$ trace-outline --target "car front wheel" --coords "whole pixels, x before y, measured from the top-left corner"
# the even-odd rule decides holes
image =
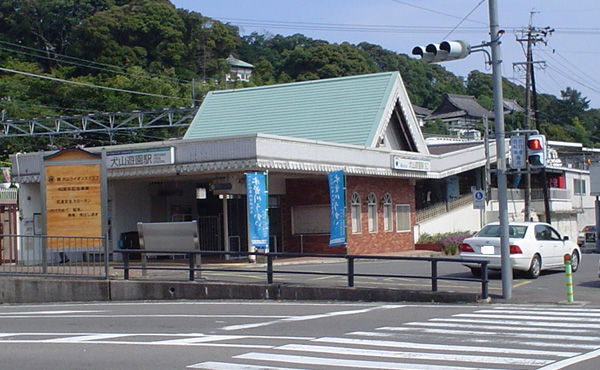
[[[529,270],[527,272],[527,277],[531,279],[535,279],[538,278],[541,272],[541,260],[539,255],[535,255],[532,260],[531,263]]]

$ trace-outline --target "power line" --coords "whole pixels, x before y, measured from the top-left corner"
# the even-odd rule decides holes
[[[81,86],[90,87],[108,90],[112,91],[121,92],[139,95],[162,98],[180,100],[189,100],[189,98],[174,97],[156,94],[140,92],[131,90],[122,89],[114,88],[103,86],[90,84],[81,82],[66,80],[53,77],[40,75],[26,72],[9,69],[0,67],[0,71],[18,74],[44,79],[60,82],[72,84]]]
[[[243,26],[264,27],[289,29],[298,28],[309,30],[337,31],[342,32],[363,32],[386,33],[432,33],[447,32],[453,28],[451,27],[397,26],[390,26],[359,24],[343,24],[325,23],[303,22],[278,21],[260,20],[255,20],[235,18],[218,18],[221,20]],[[463,27],[459,32],[477,33],[486,32],[486,27]]]
[[[43,54],[46,53],[44,50],[12,43],[0,40],[0,44],[2,44],[17,48],[33,51],[40,54],[29,53],[24,51],[11,49],[7,47],[0,47],[0,49],[37,58],[48,60],[75,65],[86,68],[114,73],[127,76],[142,77],[155,77],[180,83],[189,83],[190,81],[182,79],[165,76],[148,75],[137,73],[128,73],[123,71],[123,67],[97,62],[56,53],[52,53],[55,57],[51,57]],[[107,68],[97,67],[96,65],[102,66]],[[83,62],[84,64],[77,62]]]
[[[449,36],[463,23],[468,19],[474,11],[478,9],[485,0],[481,0],[462,20],[446,35],[441,39],[445,39]]]
[[[457,16],[431,9],[419,6],[399,0],[392,0],[392,1],[408,6],[412,7],[429,12],[461,20],[463,20],[463,17]],[[485,22],[478,21],[472,20],[468,20],[472,22],[481,24],[486,26],[487,28],[487,23]]]

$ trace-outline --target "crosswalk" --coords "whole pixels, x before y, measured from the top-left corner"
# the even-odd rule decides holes
[[[595,363],[595,368],[600,368],[600,309],[561,307],[543,307],[497,306],[444,317],[437,317],[424,321],[407,322],[397,326],[383,326],[374,328],[370,331],[350,331],[341,336],[312,338],[261,349],[251,349],[247,352],[234,355],[226,361],[207,361],[189,365],[189,369],[234,370],[367,369],[464,370],[532,369],[541,370],[559,370],[578,363]]]

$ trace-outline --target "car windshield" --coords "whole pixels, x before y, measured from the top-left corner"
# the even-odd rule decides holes
[[[476,234],[476,237],[500,237],[500,225],[487,225],[481,230]],[[509,238],[515,238],[519,239],[523,238],[527,229],[527,226],[519,226],[509,225]]]

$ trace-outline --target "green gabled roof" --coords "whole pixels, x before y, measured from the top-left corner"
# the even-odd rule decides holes
[[[224,91],[213,91],[208,94],[183,138],[192,139],[258,133],[269,134],[363,146],[374,146],[376,137],[381,135],[382,125],[386,126],[393,106],[398,99],[393,97],[402,81],[398,72],[372,74],[284,84]]]

